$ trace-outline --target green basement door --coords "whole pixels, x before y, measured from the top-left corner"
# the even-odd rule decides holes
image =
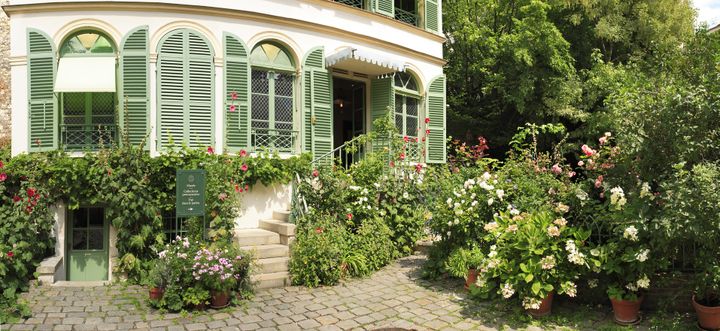
[[[103,208],[96,207],[82,208],[69,212],[68,217],[67,255],[68,259],[67,270],[67,279],[71,281],[101,281],[108,280],[108,269],[109,263],[108,244],[109,240],[108,229],[108,224],[105,218],[105,212]]]

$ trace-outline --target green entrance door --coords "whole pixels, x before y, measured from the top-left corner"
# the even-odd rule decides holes
[[[68,243],[67,254],[68,260],[67,279],[71,281],[99,281],[108,280],[108,267],[109,263],[108,244],[108,225],[105,219],[104,208],[92,207],[90,208],[80,208],[70,212],[68,216],[67,243]]]

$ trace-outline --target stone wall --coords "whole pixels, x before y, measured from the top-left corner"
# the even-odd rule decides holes
[[[11,123],[10,100],[11,96],[10,91],[10,63],[9,59],[10,53],[10,49],[9,20],[4,11],[0,10],[0,146],[6,144],[11,137]],[[0,0],[0,5],[6,5],[9,0]]]

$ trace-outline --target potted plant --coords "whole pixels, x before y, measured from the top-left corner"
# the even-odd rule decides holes
[[[576,280],[593,266],[598,266],[600,262],[591,256],[584,244],[591,232],[568,225],[566,220],[553,212],[543,211],[530,214],[522,214],[514,209],[496,216],[494,222],[489,222],[485,229],[488,233],[484,240],[488,242],[494,242],[481,267],[476,285],[471,292],[482,297],[499,295],[506,299],[510,299],[517,294],[527,312],[534,317],[544,316],[551,313],[552,302],[555,294],[565,294],[574,298],[577,294]]]
[[[446,263],[445,268],[452,276],[465,279],[465,289],[469,290],[470,286],[477,281],[478,271],[478,267],[482,264],[484,256],[481,250],[477,247],[471,248],[460,248],[451,253]]]
[[[195,255],[192,275],[205,289],[209,290],[211,297],[211,302],[210,306],[213,308],[221,308],[229,305],[232,291],[238,288],[239,284],[244,284],[249,276],[249,258],[230,245],[207,248],[200,248]]]
[[[206,289],[199,285],[186,289],[183,295],[183,300],[184,304],[193,308],[197,310],[205,310],[207,305],[211,298],[210,292]]]
[[[148,276],[146,284],[150,286],[149,293],[149,299],[154,301],[158,301],[162,299],[166,287],[167,287],[169,279],[170,271],[168,260],[164,259],[157,259],[150,270]]]
[[[697,315],[699,327],[708,330],[720,330],[720,264],[717,257],[711,261],[707,261],[707,266],[696,274],[695,284],[695,292],[692,298],[692,303]],[[701,254],[705,256],[710,254]]]

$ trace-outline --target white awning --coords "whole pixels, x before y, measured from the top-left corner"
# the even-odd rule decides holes
[[[62,57],[59,62],[54,89],[55,92],[116,92],[115,62],[116,62],[114,57]]]
[[[351,48],[346,48],[326,57],[326,66],[374,76],[382,75],[399,71],[404,71],[404,65],[403,61],[363,50]]]

